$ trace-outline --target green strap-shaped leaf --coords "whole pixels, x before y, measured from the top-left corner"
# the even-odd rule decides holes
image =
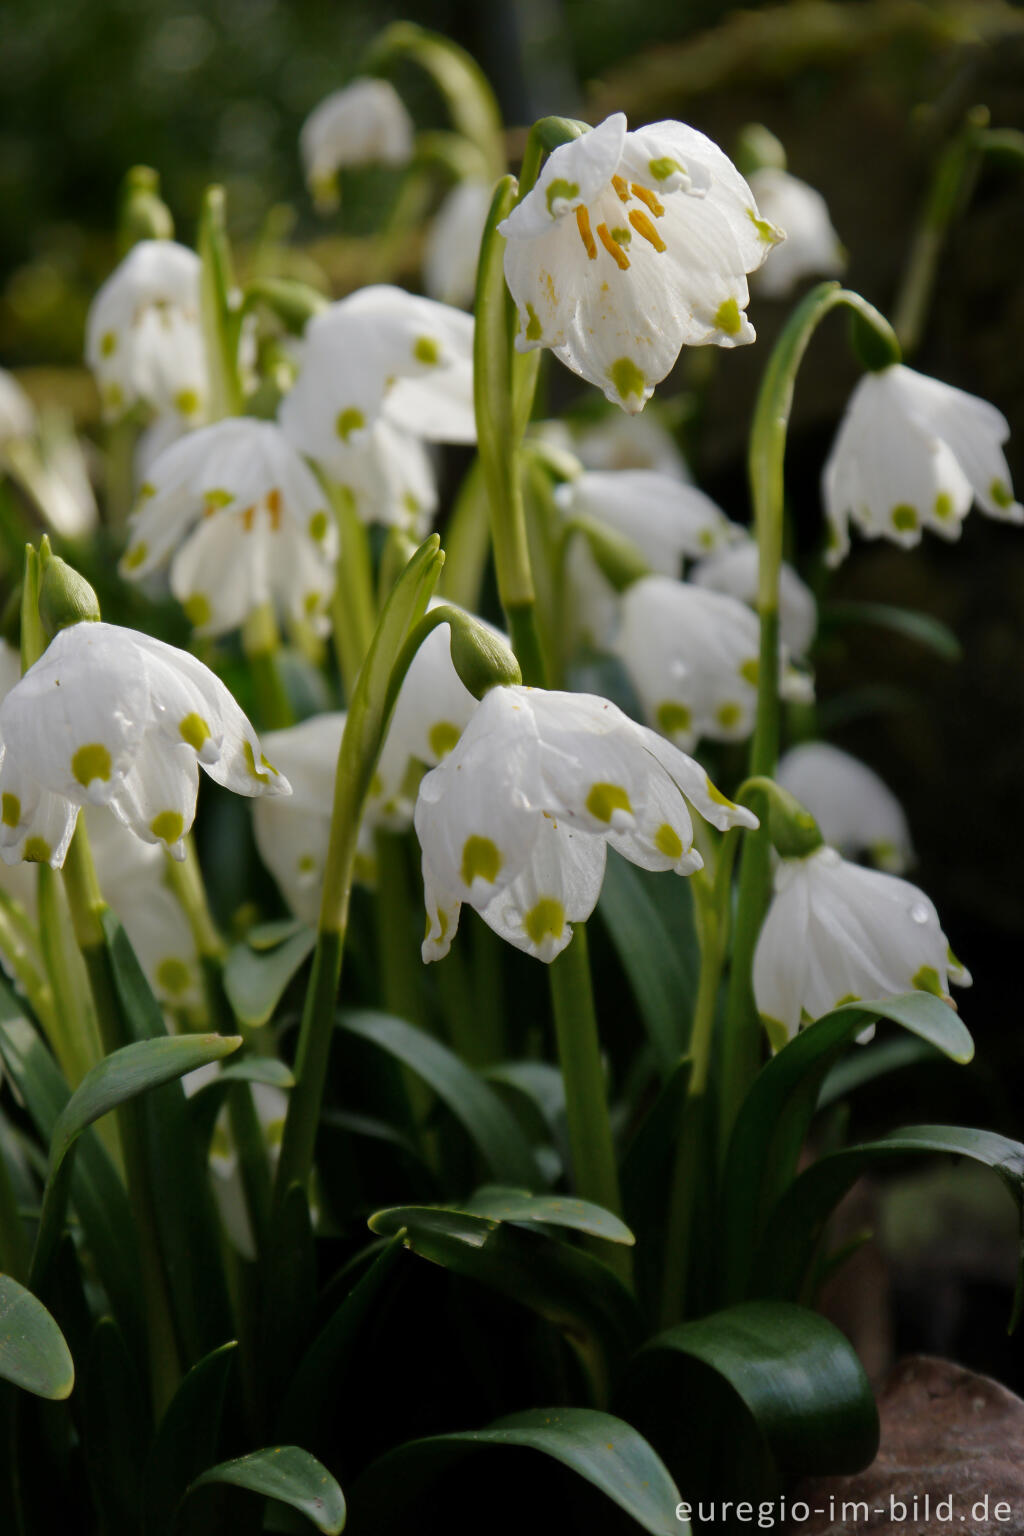
[[[1017,1325],[1024,1297],[1024,1145],[992,1132],[951,1126],[925,1125],[905,1128],[870,1143],[850,1147],[820,1159],[798,1177],[781,1198],[770,1216],[755,1266],[758,1286],[769,1296],[794,1296],[800,1294],[825,1223],[841,1198],[864,1172],[912,1157],[934,1152],[965,1156],[992,1169],[1002,1180],[1018,1207],[1022,1236],[1011,1329]]]
[[[242,1043],[240,1036],[196,1035],[140,1040],[113,1052],[90,1070],[65,1106],[55,1124],[51,1140],[48,1172],[32,1269],[34,1283],[44,1273],[64,1218],[69,1186],[70,1153],[81,1132],[98,1118],[138,1095],[180,1077],[190,1071],[233,1052]]]
[[[635,867],[613,853],[609,858],[597,909],[629,980],[663,1075],[670,1074],[686,1046],[685,1021],[690,1017],[696,993],[698,963],[691,891],[687,881],[680,879],[667,882]]]
[[[188,1111],[202,1145],[208,1147],[218,1115],[228,1090],[233,1082],[246,1082],[267,1085],[288,1091],[294,1084],[294,1075],[285,1063],[274,1057],[247,1055],[230,1063],[189,1097]]]
[[[205,1485],[219,1483],[232,1485],[288,1505],[305,1515],[321,1532],[334,1536],[343,1530],[346,1518],[345,1499],[339,1484],[321,1463],[309,1453],[295,1446],[277,1446],[256,1451],[238,1459],[222,1463],[207,1470],[192,1483],[190,1491]]]
[[[474,1449],[501,1446],[528,1448],[553,1458],[598,1489],[654,1536],[687,1536],[689,1526],[675,1517],[681,1494],[654,1449],[632,1425],[609,1414],[587,1408],[532,1409],[505,1417],[485,1429],[441,1435],[410,1442],[386,1454],[369,1468],[352,1492],[352,1507],[358,1517],[356,1526],[382,1533],[392,1528],[409,1529],[400,1516],[435,1477]],[[459,1522],[458,1485],[451,1481],[444,1502],[453,1509],[453,1527]],[[538,1530],[545,1527],[538,1517]]]
[[[823,632],[847,626],[868,625],[883,628],[919,643],[947,661],[958,661],[962,655],[962,647],[954,632],[944,623],[932,615],[919,611],[882,603],[862,601],[829,602],[821,609],[819,626]]]
[[[109,907],[99,915],[118,999],[127,1025],[134,1039],[139,1040],[165,1037],[168,1031],[162,1010],[151,989],[121,922]]]
[[[392,1016],[370,1011],[349,1011],[339,1016],[344,1027],[368,1040],[395,1057],[428,1084],[466,1130],[495,1178],[511,1185],[538,1189],[544,1182],[530,1146],[512,1113],[482,1078],[442,1044],[418,1028]]]
[[[616,1243],[631,1245],[635,1243],[634,1235],[621,1219],[604,1208],[586,1200],[559,1195],[535,1195],[527,1191],[495,1185],[479,1188],[461,1207],[468,1212],[502,1221],[534,1223],[568,1228]]]
[[[197,1362],[182,1379],[161,1420],[148,1457],[143,1480],[143,1525],[147,1536],[169,1536],[174,1527],[178,1508],[192,1482],[217,1448],[227,1384],[234,1360],[236,1342],[228,1342]]]
[[[139,1370],[146,1360],[133,1358],[114,1319],[103,1316],[96,1325],[90,1341],[79,1390],[84,1406],[79,1422],[92,1491],[104,1528],[110,1531],[138,1530],[141,1502],[142,1474],[152,1434],[152,1424]]]
[[[820,1089],[816,1107],[819,1111],[841,1100],[854,1091],[880,1077],[912,1065],[943,1060],[944,1056],[926,1041],[911,1035],[884,1040],[874,1045],[866,1045],[848,1053],[839,1060],[828,1073]]]
[[[71,1354],[63,1335],[50,1313],[32,1293],[8,1275],[0,1274],[0,1377],[37,1396],[53,1400],[66,1399],[72,1391],[75,1374]]]
[[[725,1172],[721,1233],[727,1297],[737,1299],[746,1293],[751,1255],[771,1207],[793,1177],[823,1080],[839,1056],[860,1031],[880,1019],[892,1020],[957,1062],[969,1061],[974,1052],[971,1037],[956,1013],[938,998],[922,991],[894,998],[845,1005],[813,1023],[786,1044],[758,1075],[739,1112],[730,1143]]]
[[[238,943],[228,953],[223,973],[224,988],[233,1009],[239,1020],[251,1028],[265,1025],[272,1016],[285,989],[314,947],[316,936],[313,929],[304,926],[273,948],[256,950],[247,942]]]

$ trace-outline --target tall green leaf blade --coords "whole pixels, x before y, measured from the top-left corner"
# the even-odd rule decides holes
[[[464,1211],[502,1221],[533,1223],[563,1227],[617,1243],[631,1245],[635,1243],[634,1235],[619,1217],[592,1202],[564,1195],[534,1195],[527,1191],[495,1185],[481,1187],[461,1206]]]
[[[954,1011],[939,999],[922,991],[898,997],[845,1005],[813,1023],[786,1044],[758,1075],[740,1110],[730,1142],[725,1171],[722,1237],[727,1296],[733,1300],[745,1294],[752,1252],[769,1210],[793,1177],[823,1081],[840,1054],[861,1031],[881,1018],[895,1022],[957,1062],[968,1062],[973,1054],[972,1038]]]
[[[587,1408],[560,1407],[548,1409],[534,1409],[504,1417],[486,1429],[446,1434],[410,1442],[391,1451],[371,1466],[353,1490],[352,1505],[358,1527],[375,1530],[410,1529],[400,1518],[422,1495],[433,1479],[473,1450],[501,1446],[528,1448],[553,1458],[606,1495],[652,1536],[686,1536],[689,1527],[674,1516],[680,1496],[670,1474],[650,1444],[627,1421]],[[454,1508],[454,1525],[458,1519],[457,1485],[450,1479],[444,1506]]]
[[[70,1351],[58,1326],[49,1312],[33,1294],[8,1275],[0,1274],[0,1377],[35,1395],[52,1400],[60,1400],[69,1397],[73,1387],[75,1374]]]
[[[820,1159],[798,1177],[780,1199],[770,1217],[754,1269],[765,1296],[794,1296],[800,1293],[825,1224],[840,1199],[863,1173],[921,1154],[940,1153],[967,1157],[991,1169],[1000,1177],[1017,1205],[1022,1235],[1011,1328],[1017,1326],[1024,1298],[1024,1145],[991,1132],[959,1127],[923,1125],[904,1128],[870,1143],[851,1147]]]
[[[160,1423],[147,1460],[143,1482],[143,1522],[146,1536],[169,1536],[174,1527],[178,1508],[194,1479],[217,1451],[227,1383],[234,1360],[235,1342],[229,1342],[204,1357],[184,1376]]]
[[[877,602],[859,601],[844,601],[825,604],[820,612],[820,627],[823,632],[846,626],[866,625],[883,628],[922,645],[946,661],[958,661],[962,656],[962,648],[956,635],[944,622],[925,612]]]
[[[323,1465],[309,1453],[296,1446],[278,1446],[257,1451],[243,1457],[214,1466],[195,1479],[190,1490],[214,1483],[229,1484],[283,1503],[302,1513],[322,1532],[335,1536],[344,1528],[346,1517],[346,1505],[340,1486]]]
[[[494,1178],[506,1184],[534,1189],[544,1184],[532,1149],[511,1112],[487,1083],[451,1051],[418,1028],[390,1015],[368,1011],[348,1011],[339,1016],[343,1026],[392,1055],[427,1083],[462,1125],[481,1154]]]
[[[138,1528],[141,1505],[142,1471],[153,1430],[138,1369],[114,1319],[103,1317],[97,1323],[90,1342],[81,1387],[84,1409],[80,1416],[80,1426],[91,1485],[99,1513],[108,1530],[129,1531]]]
[[[117,996],[130,1031],[135,1040],[160,1038],[168,1034],[163,1013],[150,987],[121,922],[110,908],[105,908],[100,919]]]
[[[312,928],[303,927],[274,948],[258,951],[245,942],[237,944],[229,951],[223,973],[224,988],[235,1014],[242,1023],[250,1027],[261,1027],[269,1021],[286,988],[314,947],[316,935]]]

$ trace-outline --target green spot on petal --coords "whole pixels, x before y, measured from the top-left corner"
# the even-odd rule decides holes
[[[420,502],[412,492],[407,491],[403,494],[402,501],[403,507],[410,515],[414,517],[420,512],[421,508]]]
[[[667,823],[663,823],[658,829],[654,837],[655,846],[663,855],[673,860],[678,860],[683,854],[683,843],[675,829]]]
[[[5,791],[2,795],[2,824],[11,827],[16,827],[21,819],[21,803],[18,795]]]
[[[183,740],[199,752],[211,734],[209,725],[198,713],[192,712],[182,719],[179,726],[179,732]]]
[[[151,498],[157,494],[155,484],[147,481],[139,487],[137,495],[137,501],[140,502]]]
[[[1010,488],[1002,479],[994,478],[989,488],[990,499],[999,507],[1004,509],[1010,507],[1013,502],[1013,496]]]
[[[488,882],[493,883],[501,869],[503,861],[500,851],[491,839],[475,835],[467,839],[464,846],[461,867],[461,877],[466,887],[471,887],[475,878],[481,878]]]
[[[193,593],[184,602],[183,609],[186,616],[194,627],[201,627],[209,623],[212,616],[212,609],[208,599],[203,593]]]
[[[156,837],[164,842],[169,846],[175,843],[182,837],[184,830],[184,819],[181,813],[168,810],[158,814],[150,823],[150,829]]]
[[[714,316],[714,326],[728,335],[735,335],[739,333],[742,327],[742,319],[739,307],[735,298],[729,298],[720,304]]]
[[[740,665],[739,672],[741,677],[753,686],[757,686],[759,670],[759,663],[757,658],[749,658]]]
[[[731,810],[737,810],[736,804],[723,794],[710,779],[706,776],[706,792],[713,803],[727,808]]]
[[[35,836],[27,839],[25,843],[23,857],[26,862],[48,863],[51,857],[52,851],[50,845],[41,837]]]
[[[538,341],[542,338],[542,324],[533,306],[527,302],[526,306],[528,321],[525,333],[527,340]]]
[[[596,819],[605,823],[610,823],[616,810],[621,810],[632,815],[632,806],[627,792],[623,786],[607,782],[598,782],[593,784],[585,802],[586,808]]]
[[[632,234],[631,230],[625,227],[615,227],[610,230],[611,237],[615,242],[621,246],[628,246],[631,242]]]
[[[919,525],[919,519],[917,511],[914,507],[908,504],[897,504],[892,510],[890,515],[892,524],[895,529],[902,532],[911,532],[917,529]]]
[[[342,440],[347,442],[352,433],[360,430],[366,426],[365,416],[357,407],[347,407],[338,414],[335,425],[336,433]]]
[[[688,707],[676,701],[666,701],[657,706],[655,717],[658,728],[664,735],[672,735],[680,733],[688,733],[692,727],[692,713]]]
[[[259,782],[264,784],[269,783],[269,776],[272,774],[276,776],[278,771],[271,765],[265,756],[261,753],[260,766],[268,771],[263,772],[256,766],[254,750],[250,741],[246,739],[243,743],[243,753],[247,768],[251,776]]]
[[[144,562],[148,554],[148,546],[143,540],[128,549],[124,555],[121,563],[124,570],[135,570]]]
[[[174,405],[183,416],[191,416],[197,414],[200,408],[200,398],[196,390],[190,389],[184,389],[177,392],[174,397]]]
[[[565,912],[562,903],[554,898],[542,897],[523,917],[523,928],[534,945],[541,946],[546,936],[550,934],[556,940],[562,937],[565,926]]]
[[[644,396],[646,381],[644,373],[632,359],[624,357],[616,361],[609,370],[608,376],[620,399],[625,401],[635,396],[642,401]]]
[[[313,514],[309,522],[309,534],[315,541],[321,541],[326,536],[329,525],[326,511],[320,510]]]
[[[761,1022],[767,1035],[772,1052],[776,1053],[787,1044],[790,1037],[790,1031],[784,1023],[768,1015],[760,1014]]]
[[[429,336],[421,336],[416,339],[413,348],[413,355],[418,362],[428,366],[437,366],[441,361],[441,345],[437,339]]]
[[[726,702],[719,706],[715,713],[716,720],[723,729],[732,729],[739,724],[743,714],[742,707],[736,702]]]
[[[759,238],[766,244],[771,244],[775,242],[777,237],[777,232],[770,222],[760,218],[753,207],[748,207],[746,211],[749,218],[757,231]]]
[[[432,753],[439,760],[445,757],[454,747],[457,743],[461,734],[460,728],[448,721],[439,721],[432,726],[428,734],[428,742]]]
[[[551,182],[546,191],[546,200],[549,213],[554,217],[554,202],[559,201],[570,201],[579,196],[579,185],[564,179],[556,179]]]
[[[946,492],[940,492],[936,497],[934,505],[934,515],[941,520],[947,520],[953,516],[954,510],[954,504],[951,496]]]
[[[686,174],[684,168],[678,161],[671,157],[666,156],[650,160],[648,168],[650,176],[657,182],[662,182],[677,174]]]
[[[154,976],[158,986],[165,992],[173,996],[177,996],[185,992],[190,984],[191,976],[187,963],[177,957],[170,957],[160,961]]]
[[[913,989],[927,992],[940,998],[945,996],[938,973],[934,967],[925,965],[919,968],[912,979],[911,985]]]
[[[851,992],[844,995],[835,1001],[833,1007],[837,1008],[848,1005],[859,1003],[861,1000],[860,996]]]
[[[115,331],[108,331],[103,334],[100,343],[100,353],[105,358],[111,357],[117,349],[118,339]]]
[[[234,493],[222,488],[213,488],[203,493],[203,500],[208,510],[212,511],[220,509],[230,504],[235,498]]]
[[[108,748],[101,743],[91,743],[82,746],[74,754],[71,760],[71,766],[74,777],[83,787],[87,787],[95,779],[110,781],[112,762]]]

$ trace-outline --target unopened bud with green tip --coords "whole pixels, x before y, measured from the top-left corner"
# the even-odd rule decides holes
[[[438,622],[449,623],[451,656],[455,670],[466,689],[479,701],[494,687],[522,684],[522,678],[519,663],[513,651],[503,637],[463,610],[450,605],[442,605],[427,616],[432,619],[437,614],[442,615]]]
[[[585,538],[595,562],[603,575],[617,593],[622,593],[636,582],[652,574],[650,566],[637,546],[628,538],[596,520],[586,516],[578,516],[566,525],[566,539],[576,535]]]
[[[765,125],[758,123],[748,123],[739,132],[733,157],[734,162],[743,176],[748,179],[754,172],[763,169],[786,171],[787,165],[786,152],[781,142]]]
[[[902,350],[896,333],[882,316],[875,311],[879,324],[869,323],[861,312],[854,310],[850,314],[849,329],[850,346],[861,365],[867,372],[880,372],[902,361]]]
[[[86,579],[64,560],[52,553],[48,539],[44,537],[40,547],[39,617],[46,636],[51,640],[61,630],[83,621],[98,622],[101,618],[100,606],[95,591]]]
[[[174,238],[174,224],[171,212],[160,196],[160,180],[158,172],[149,166],[136,165],[126,173],[121,187],[118,224],[118,241],[120,253],[124,255],[141,240],[163,239],[170,240]]]
[[[302,334],[309,321],[329,306],[327,297],[306,283],[291,278],[260,278],[246,285],[242,310],[247,311],[258,305],[265,305],[292,334]]]
[[[745,781],[736,797],[739,802],[748,805],[756,803],[762,826],[766,827],[773,847],[782,859],[804,859],[824,846],[824,838],[813,815],[790,793],[770,778],[758,776]]]

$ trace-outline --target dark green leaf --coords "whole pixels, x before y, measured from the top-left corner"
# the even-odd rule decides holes
[[[515,1118],[485,1081],[447,1048],[415,1026],[386,1014],[367,1011],[350,1011],[339,1016],[344,1027],[379,1046],[401,1062],[427,1083],[467,1131],[495,1178],[512,1185],[536,1189],[544,1182],[532,1151]]]
[[[962,655],[961,645],[953,631],[942,621],[927,613],[882,603],[862,601],[830,602],[822,607],[819,620],[820,629],[825,630],[861,625],[880,627],[925,646],[946,661],[958,661]]]
[[[845,1005],[813,1023],[786,1044],[758,1075],[740,1110],[730,1142],[725,1173],[722,1239],[728,1298],[745,1295],[751,1254],[771,1206],[792,1179],[825,1076],[855,1036],[878,1019],[889,1019],[929,1043],[956,1062],[967,1062],[973,1054],[972,1038],[954,1011],[939,999],[922,991],[894,998]]]
[[[164,1414],[151,1449],[144,1475],[144,1526],[147,1536],[171,1536],[178,1508],[192,1482],[217,1449],[228,1377],[233,1364],[236,1344],[230,1341],[201,1359],[183,1378]]]
[[[120,921],[110,908],[105,908],[100,919],[117,995],[129,1030],[135,1041],[166,1036],[167,1028],[161,1008],[152,991]]]
[[[944,1056],[926,1041],[912,1036],[904,1036],[861,1047],[847,1054],[834,1065],[822,1084],[816,1107],[820,1110],[842,1099],[852,1092],[884,1075],[912,1065],[943,1060]]]
[[[227,1092],[233,1082],[241,1081],[264,1084],[284,1090],[290,1089],[294,1084],[294,1075],[285,1063],[274,1057],[248,1055],[232,1062],[189,1096],[188,1111],[202,1146],[208,1147],[217,1117]]]
[[[758,1256],[756,1271],[759,1285],[767,1295],[799,1295],[827,1218],[844,1194],[863,1173],[915,1156],[936,1152],[968,1157],[992,1169],[1002,1180],[1016,1203],[1024,1235],[1024,1145],[993,1133],[961,1127],[923,1125],[905,1128],[870,1143],[851,1147],[822,1158],[801,1174],[782,1196],[771,1215]],[[1022,1305],[1024,1269],[1024,1240],[1023,1236],[1011,1328],[1017,1324]]]
[[[223,972],[224,988],[235,1014],[241,1022],[251,1027],[258,1027],[266,1024],[273,1014],[286,988],[314,947],[316,936],[312,928],[302,926],[298,931],[274,948],[258,951],[245,942],[235,945],[228,953]]]
[[[475,1449],[500,1446],[526,1447],[552,1457],[605,1494],[652,1536],[686,1536],[688,1525],[676,1519],[675,1511],[681,1497],[670,1475],[651,1445],[627,1421],[587,1408],[560,1407],[530,1410],[504,1417],[485,1429],[434,1436],[402,1445],[374,1463],[352,1492],[358,1528],[409,1530],[407,1523],[398,1521],[411,1504],[418,1503],[434,1477]],[[454,1510],[453,1526],[458,1523],[457,1482],[450,1480],[443,1506]],[[545,1526],[538,1517],[538,1530]]]
[[[631,1231],[616,1215],[589,1201],[562,1195],[534,1195],[530,1192],[496,1185],[480,1187],[462,1206],[464,1211],[502,1221],[534,1223],[570,1228],[611,1242],[632,1245],[636,1241]]]
[[[280,1219],[271,1226],[270,1243],[264,1265],[261,1354],[262,1358],[262,1386],[267,1395],[267,1410],[277,1405],[291,1377],[295,1363],[306,1346],[313,1321],[316,1298],[316,1255],[308,1197],[305,1190],[297,1183],[289,1186],[282,1200]]]
[[[73,1390],[75,1372],[70,1352],[62,1334],[50,1313],[33,1294],[8,1275],[0,1274],[0,1377],[37,1396],[53,1400],[66,1399]]]
[[[115,1322],[108,1317],[100,1319],[93,1332],[80,1390],[84,1401],[80,1425],[91,1484],[100,1514],[110,1531],[130,1531],[138,1528],[141,1506],[142,1470],[153,1430],[139,1371]]]
[[[213,1483],[229,1484],[281,1502],[301,1512],[321,1531],[333,1536],[342,1531],[346,1517],[345,1501],[341,1488],[323,1465],[307,1452],[295,1446],[278,1446],[257,1451],[235,1460],[222,1463],[207,1470],[192,1483],[193,1489]]]

